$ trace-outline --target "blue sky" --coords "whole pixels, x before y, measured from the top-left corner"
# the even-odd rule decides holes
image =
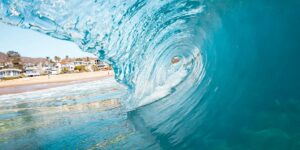
[[[56,39],[51,37],[37,32],[32,30],[24,29],[17,27],[11,26],[1,23],[0,24],[0,52],[6,52],[10,50],[18,51],[22,56],[37,57],[47,57],[47,56],[51,57],[58,56],[63,58],[67,55],[70,57],[96,57],[89,53],[81,51],[78,46],[73,43],[61,40]]]

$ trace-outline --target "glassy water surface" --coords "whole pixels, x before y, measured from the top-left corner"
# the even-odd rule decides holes
[[[126,134],[130,134],[133,132],[126,121],[126,115],[122,110],[122,106],[119,100],[124,96],[126,90],[127,89],[115,82],[113,78],[108,78],[103,80],[71,85],[32,92],[13,94],[0,96],[0,149],[61,149],[65,148],[70,149],[108,148],[119,141],[125,138]]]

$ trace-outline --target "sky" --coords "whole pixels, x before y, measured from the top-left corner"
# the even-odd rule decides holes
[[[5,53],[10,50],[20,52],[21,56],[36,57],[46,57],[48,56],[52,58],[56,56],[63,58],[67,55],[70,57],[95,57],[94,55],[86,52],[81,51],[78,46],[71,42],[66,41],[57,39],[51,37],[35,31],[7,25],[0,22],[0,51]]]

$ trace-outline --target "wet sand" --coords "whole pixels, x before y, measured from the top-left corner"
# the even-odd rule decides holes
[[[6,81],[0,81],[0,95],[9,94],[19,93],[33,91],[50,88],[56,87],[73,84],[80,83],[95,81],[100,79],[104,77],[110,77],[114,76],[113,71],[98,71],[96,72],[87,72],[81,73],[65,74],[57,75],[43,76],[24,78]]]

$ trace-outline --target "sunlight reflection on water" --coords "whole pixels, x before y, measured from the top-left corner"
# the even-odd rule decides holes
[[[127,134],[131,133],[126,121],[126,112],[122,112],[122,107],[119,101],[126,93],[126,89],[122,86],[115,82],[113,78],[104,79],[104,80],[72,85],[32,92],[0,96],[0,143],[2,148],[7,149],[18,149],[22,148],[29,149],[43,148],[51,149],[72,148],[81,148],[100,147],[108,144],[112,141],[106,140],[110,137],[123,137],[122,134]]]

